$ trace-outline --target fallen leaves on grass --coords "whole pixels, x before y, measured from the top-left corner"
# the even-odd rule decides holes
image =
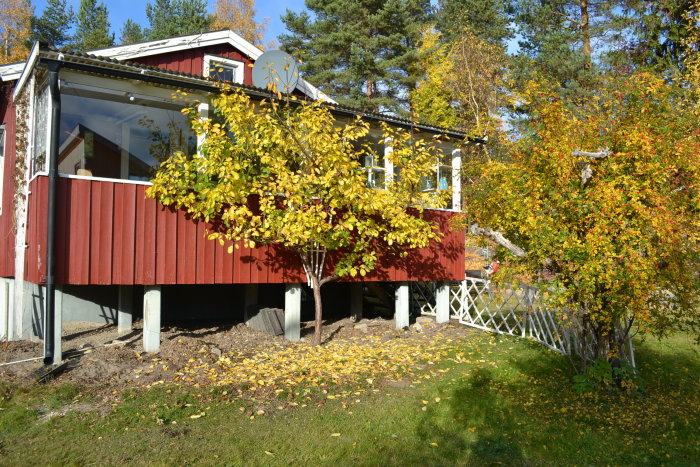
[[[175,381],[196,384],[230,385],[254,394],[258,392],[273,393],[292,392],[301,387],[316,389],[330,399],[334,399],[338,395],[328,394],[330,390],[342,386],[353,385],[357,387],[375,384],[376,378],[409,379],[417,381],[443,374],[435,365],[463,345],[463,341],[436,335],[429,339],[384,339],[380,336],[364,336],[330,343],[324,346],[314,346],[302,343],[293,346],[274,345],[253,355],[247,355],[239,351],[225,352],[215,363],[202,359],[190,359],[189,364],[176,374]]]

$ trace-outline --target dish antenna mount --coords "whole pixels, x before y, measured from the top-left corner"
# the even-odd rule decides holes
[[[290,55],[280,50],[272,50],[263,53],[256,61],[253,67],[252,75],[253,83],[256,87],[284,93],[290,93],[294,91],[299,79],[299,70],[296,60]]]

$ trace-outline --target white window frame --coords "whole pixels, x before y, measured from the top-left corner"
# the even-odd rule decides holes
[[[5,123],[0,124],[0,134],[1,132],[0,141],[0,215],[2,215],[3,199],[4,175],[6,147],[7,136]]]
[[[214,55],[204,55],[203,75],[206,79],[210,77],[211,62],[217,62],[234,69],[234,83],[239,84],[243,84],[244,80],[244,75],[245,63],[241,61]]]

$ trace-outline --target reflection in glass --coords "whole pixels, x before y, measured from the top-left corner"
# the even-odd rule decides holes
[[[153,98],[115,91],[88,89],[76,87],[66,87],[62,95],[61,119],[59,145],[59,173],[145,181],[150,179],[158,165],[175,151],[182,151],[190,155],[196,154],[196,139],[190,127],[186,116],[180,112],[180,106]]]

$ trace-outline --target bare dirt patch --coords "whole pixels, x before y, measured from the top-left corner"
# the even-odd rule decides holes
[[[141,323],[137,322],[129,334],[119,337],[115,326],[102,326],[89,323],[64,323],[63,358],[68,362],[66,370],[56,376],[55,382],[71,382],[86,390],[108,397],[128,387],[141,387],[178,381],[178,375],[195,362],[206,365],[215,365],[222,355],[236,354],[240,359],[270,350],[283,351],[289,347],[309,346],[313,330],[312,322],[302,323],[302,343],[292,343],[280,336],[276,337],[251,329],[244,324],[197,324],[164,327],[161,334],[161,351],[157,354],[143,353]],[[372,344],[379,342],[383,343],[398,339],[408,343],[415,339],[416,344],[432,339],[458,338],[465,337],[470,331],[463,326],[452,324],[436,324],[432,318],[419,318],[419,322],[407,330],[395,330],[393,320],[366,319],[356,323],[351,318],[328,323],[324,326],[323,339],[325,344],[347,341]],[[42,364],[41,359],[0,368],[0,378],[20,384],[28,384],[34,381]],[[14,342],[2,344],[2,360],[6,362],[41,356],[43,350],[41,342]],[[196,375],[190,384],[207,384],[210,380],[204,375]]]

